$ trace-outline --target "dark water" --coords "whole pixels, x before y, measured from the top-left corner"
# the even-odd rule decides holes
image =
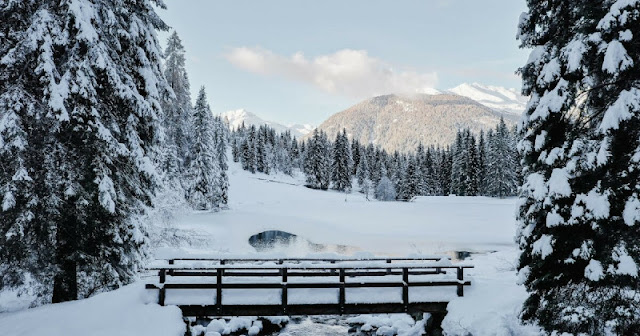
[[[249,244],[255,248],[259,252],[271,250],[278,246],[289,246],[295,244],[298,240],[298,236],[287,232],[276,230],[269,230],[254,235],[249,238]]]
[[[250,237],[248,241],[250,245],[254,247],[257,252],[271,251],[277,249],[285,249],[290,248],[295,249],[299,252],[332,252],[342,254],[348,254],[360,250],[354,247],[342,245],[318,244],[296,235],[288,232],[276,230],[270,230],[258,233]]]

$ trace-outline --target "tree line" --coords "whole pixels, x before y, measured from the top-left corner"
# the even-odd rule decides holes
[[[381,200],[410,200],[416,196],[439,196],[446,195],[507,197],[516,195],[520,180],[519,159],[516,148],[516,133],[502,121],[493,129],[476,135],[467,129],[457,131],[456,142],[445,148],[420,145],[410,153],[388,152],[372,144],[363,144],[354,139],[350,141],[345,130],[341,131],[332,142],[323,131],[316,129],[308,139],[299,141],[288,132],[279,134],[273,129],[264,125],[256,127],[243,125],[231,132],[231,143],[233,160],[240,163],[244,170],[269,174],[279,172],[290,175],[296,170],[303,172],[306,177],[306,185],[311,188],[324,190],[331,189],[344,192],[357,191]]]
[[[225,207],[228,200],[227,152],[229,129],[219,116],[213,116],[204,87],[200,89],[195,103],[192,107],[189,78],[185,67],[185,50],[176,31],[168,39],[165,53],[164,74],[171,89],[163,101],[165,140],[158,160],[163,174],[163,187],[159,195],[173,204],[185,203],[195,210],[217,210]]]

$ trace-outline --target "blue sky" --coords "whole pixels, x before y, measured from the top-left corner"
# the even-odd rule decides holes
[[[169,9],[159,11],[160,16],[181,36],[187,52],[187,64],[193,92],[205,84],[214,112],[244,108],[266,119],[286,123],[308,123],[317,125],[329,116],[371,96],[388,93],[427,92],[432,88],[443,90],[468,82],[519,88],[521,82],[514,74],[515,70],[526,61],[527,51],[519,50],[515,37],[519,14],[525,10],[525,0],[320,0],[164,0]],[[168,34],[162,32],[159,36],[163,44]]]

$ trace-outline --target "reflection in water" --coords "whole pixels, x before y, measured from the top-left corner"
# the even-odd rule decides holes
[[[259,252],[279,250],[287,250],[296,249],[301,251],[299,252],[332,252],[342,254],[350,254],[359,250],[359,249],[352,246],[343,245],[321,244],[317,244],[291,233],[277,230],[269,230],[254,235],[249,238],[249,244],[255,248]]]

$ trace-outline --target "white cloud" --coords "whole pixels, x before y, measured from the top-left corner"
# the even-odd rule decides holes
[[[256,74],[278,76],[311,84],[326,92],[357,98],[366,98],[378,95],[393,93],[400,93],[433,92],[438,79],[437,73],[420,73],[413,71],[396,71],[388,64],[379,59],[369,56],[365,50],[358,50],[344,49],[332,54],[318,56],[312,59],[305,57],[303,53],[299,52],[289,57],[278,55],[268,50],[257,48],[240,47],[233,49],[225,55],[226,59],[236,67]]]

